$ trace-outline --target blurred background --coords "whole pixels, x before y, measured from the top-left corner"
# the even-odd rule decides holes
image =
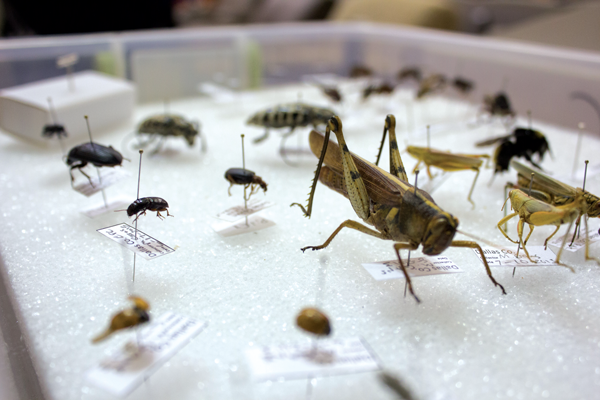
[[[295,21],[322,20],[345,21],[366,21],[415,26],[510,38],[589,50],[600,50],[600,2],[579,0],[293,0],[106,0],[99,2],[85,2],[30,0],[0,0],[0,26],[3,37],[89,33],[100,32],[240,24],[260,24]]]

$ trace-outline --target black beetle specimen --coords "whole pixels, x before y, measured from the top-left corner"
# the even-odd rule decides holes
[[[546,138],[541,132],[528,128],[516,127],[510,135],[503,136],[483,141],[476,144],[477,148],[490,145],[500,142],[495,151],[494,157],[495,167],[495,173],[507,171],[509,168],[510,160],[514,157],[523,157],[537,168],[542,169],[532,158],[536,153],[538,157],[538,162],[542,161],[546,152],[550,150],[549,144]]]
[[[197,136],[202,138],[198,122],[188,122],[183,116],[168,114],[159,114],[148,118],[142,122],[138,128],[137,135],[150,135],[150,142],[160,137],[160,141],[152,153],[157,153],[161,149],[165,139],[168,137],[183,137],[191,148],[194,144]],[[206,150],[204,144],[200,147],[203,152]]]
[[[42,137],[47,138],[57,137],[59,139],[65,138],[68,136],[66,131],[63,125],[59,124],[46,124],[43,128],[42,133]]]
[[[367,99],[367,98],[373,94],[391,94],[394,90],[394,85],[390,84],[391,83],[383,82],[385,83],[377,84],[372,84],[366,87],[363,91],[362,96],[363,100]]]
[[[83,175],[87,177],[91,185],[93,185],[90,176],[85,173],[82,169],[89,163],[90,163],[97,167],[108,167],[121,166],[123,160],[123,156],[111,146],[107,147],[93,142],[87,142],[71,148],[67,156],[66,162],[70,167],[70,173],[72,182],[74,181],[73,172],[72,174],[73,169],[78,169]]]
[[[414,79],[417,83],[421,81],[422,79],[422,73],[419,67],[405,67],[400,70],[397,75],[397,79],[401,82],[410,79]]]
[[[265,193],[267,190],[267,183],[263,181],[261,177],[256,175],[253,171],[247,169],[239,168],[229,168],[225,173],[225,179],[230,182],[230,186],[228,189],[228,194],[231,196],[230,188],[235,184],[236,184],[251,188],[250,194],[248,196],[248,200],[250,196],[258,192],[259,188],[262,188]]]
[[[474,89],[474,82],[461,77],[457,77],[452,81],[452,86],[457,90],[463,94],[467,95],[468,94]]]
[[[168,216],[174,217],[170,215],[168,209],[169,205],[167,201],[162,198],[158,197],[143,197],[145,198],[140,198],[131,203],[127,210],[127,215],[130,217],[134,215],[138,214],[134,220],[134,221],[138,219],[140,215],[145,215],[147,211],[155,211],[160,219],[165,219],[160,213],[161,211],[166,212]]]

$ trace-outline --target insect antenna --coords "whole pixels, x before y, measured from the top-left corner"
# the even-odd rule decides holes
[[[387,123],[386,125],[385,123],[383,133],[382,140],[379,147],[378,153],[376,157],[375,165],[378,166],[379,160],[380,162],[380,157],[382,153],[382,151],[385,141],[386,136],[388,129]]]

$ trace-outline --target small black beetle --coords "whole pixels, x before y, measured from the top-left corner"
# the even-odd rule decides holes
[[[63,125],[57,124],[47,124],[43,126],[42,137],[47,138],[51,138],[55,136],[56,137],[60,139],[62,138],[66,138],[68,136],[66,131]]]
[[[225,175],[225,179],[231,183],[228,192],[231,197],[230,189],[233,185],[237,184],[251,187],[251,192],[248,198],[253,194],[257,193],[259,186],[265,193],[267,190],[267,183],[263,181],[261,177],[257,176],[253,171],[247,169],[237,168],[231,168],[226,171]]]
[[[147,211],[157,211],[157,216],[161,219],[165,218],[159,213],[162,211],[166,211],[168,216],[174,217],[170,215],[168,209],[169,205],[165,199],[158,197],[143,197],[145,198],[140,198],[131,203],[127,210],[127,215],[130,217],[134,215],[139,213],[134,220],[134,221],[138,219],[140,215],[145,215]]]
[[[87,178],[93,186],[90,176],[85,173],[82,169],[89,163],[91,163],[97,167],[108,167],[121,166],[123,160],[123,156],[111,146],[107,147],[94,142],[87,142],[72,148],[67,155],[66,164],[70,166],[70,174],[73,183],[74,178],[72,173],[73,169],[78,169]]]

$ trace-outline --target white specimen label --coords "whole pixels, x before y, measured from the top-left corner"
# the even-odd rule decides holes
[[[232,207],[218,214],[217,218],[227,221],[231,222],[235,222],[239,220],[243,217],[251,215],[266,208],[270,207],[274,205],[274,203],[265,200],[253,199],[247,203],[247,208],[243,205]]]
[[[569,233],[564,249],[564,250],[572,252],[576,252],[580,249],[585,247],[585,241],[586,239],[585,234],[580,234],[580,237],[574,241],[572,245],[570,245],[573,233]],[[594,243],[600,240],[600,235],[597,230],[592,229],[588,232],[589,240],[590,244]],[[554,239],[548,244],[559,248],[561,247],[564,236]]]
[[[86,374],[89,382],[119,397],[125,397],[188,343],[206,327],[207,323],[200,322],[168,312],[141,330],[138,340],[129,342],[119,351],[101,362],[99,366],[95,367]]]
[[[174,249],[146,234],[138,229],[136,234],[136,229],[130,225],[122,223],[109,227],[98,229],[98,232],[125,247],[133,252],[138,254],[144,258],[150,260],[174,252]]]
[[[343,339],[318,341],[318,345],[315,349],[312,343],[289,345],[276,345],[250,349],[245,352],[255,379],[260,380],[275,379],[279,378],[294,379],[378,370],[379,366],[376,358],[366,347],[360,338]]]
[[[458,273],[463,272],[455,263],[445,256],[432,256],[428,257],[410,258],[410,265],[407,266],[407,259],[402,259],[405,266],[410,277],[430,275]],[[400,267],[398,259],[397,260],[361,264],[376,280],[400,279],[405,277],[403,272]]]
[[[221,222],[212,225],[212,228],[220,235],[226,237],[252,232],[264,229],[275,225],[275,222],[257,215],[252,215],[248,217],[248,221],[247,224],[245,218],[241,219],[234,223],[228,222]]]
[[[95,217],[118,209],[127,208],[131,204],[133,200],[126,196],[119,196],[108,200],[106,205],[103,201],[81,211],[82,213],[90,218],[95,218]]]
[[[551,266],[556,265],[556,255],[550,250],[545,249],[544,246],[527,246],[527,249],[533,262],[528,259],[522,248],[520,249],[518,258],[516,255],[518,248],[510,249],[504,248],[500,249],[491,247],[482,247],[485,256],[487,261],[490,266],[504,266],[509,267],[532,266]],[[482,260],[480,254],[475,248],[473,250],[480,260]]]
[[[101,178],[97,176],[93,176],[88,173],[90,175],[92,183],[86,178],[74,186],[73,187],[74,190],[88,197],[89,197],[125,178],[131,174],[120,168],[111,168],[109,169],[105,168],[106,171],[102,171],[100,174]],[[72,172],[76,174],[77,170]]]

